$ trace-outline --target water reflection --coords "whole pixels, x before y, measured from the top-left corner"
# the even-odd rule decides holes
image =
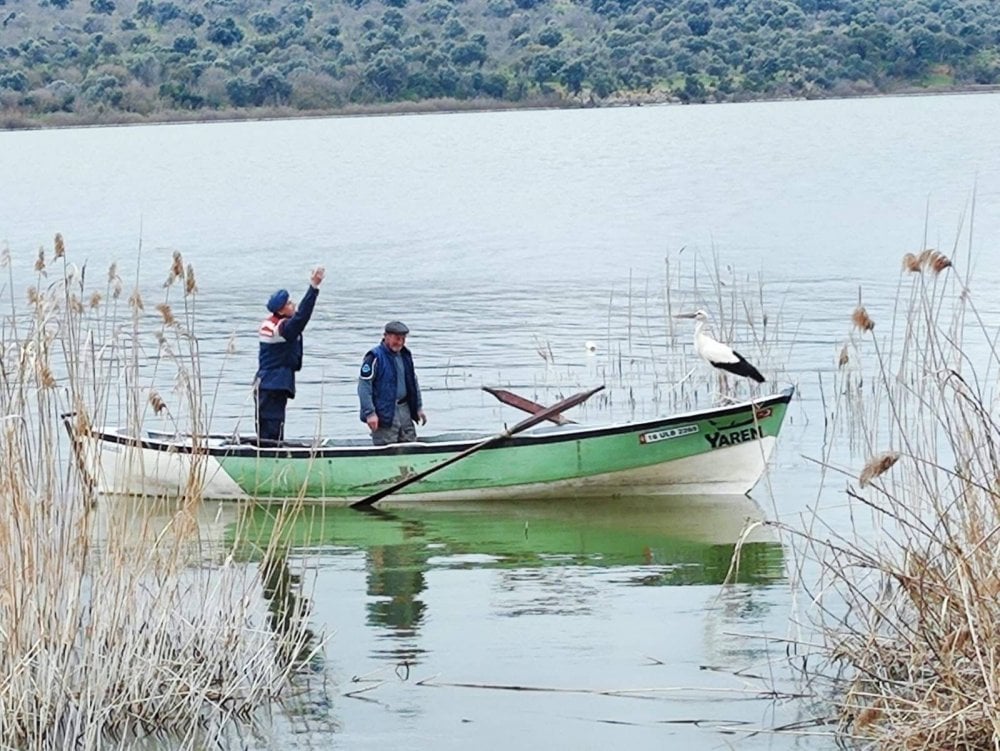
[[[425,572],[429,567],[428,562],[432,554],[427,545],[427,529],[420,519],[397,519],[383,514],[363,513],[372,524],[399,524],[400,542],[389,544],[373,544],[366,549],[366,590],[369,599],[366,605],[368,624],[387,629],[394,645],[382,652],[402,663],[416,662],[422,651],[412,643],[423,618],[426,605],[420,596],[426,588]]]
[[[693,496],[672,498],[630,498],[601,501],[558,501],[405,506],[363,513],[344,508],[307,506],[283,523],[283,539],[291,551],[309,549],[320,558],[354,550],[364,554],[366,621],[392,643],[378,652],[401,662],[418,662],[423,652],[416,637],[427,617],[428,574],[460,570],[498,572],[501,591],[511,593],[498,603],[499,615],[588,613],[596,592],[609,586],[648,587],[719,584],[728,580],[752,584],[768,584],[783,577],[782,549],[766,527],[756,527],[746,536],[735,567],[732,560],[736,545],[749,525],[764,518],[759,505],[745,496]],[[264,505],[244,508],[238,527],[261,548],[275,533],[275,513]]]
[[[314,631],[307,625],[311,606],[308,598],[303,595],[301,575],[290,571],[286,553],[272,550],[260,563],[260,574],[263,597],[267,603],[268,611],[267,621],[272,632],[278,637],[276,658],[281,665],[291,665],[299,670],[314,665],[320,657],[317,651]]]
[[[353,689],[363,686],[365,699],[411,720],[437,699],[414,680],[430,672],[458,682],[580,687],[654,686],[671,682],[712,691],[733,666],[765,657],[766,643],[734,635],[760,632],[771,617],[773,584],[784,577],[783,549],[764,526],[744,535],[747,525],[763,520],[763,510],[749,497],[702,497],[404,506],[363,513],[344,508],[309,505],[296,510],[256,504],[205,504],[196,512],[201,561],[213,565],[231,554],[257,574],[266,623],[280,638],[278,660],[299,663],[284,711],[274,716],[274,732],[312,739],[343,732],[335,699],[321,685],[331,680]],[[643,724],[656,720],[642,705],[615,706],[613,713]],[[315,644],[313,632],[332,638],[321,656],[306,660]],[[183,528],[173,508],[161,516],[167,528]],[[107,511],[131,524],[135,517],[120,505]],[[648,672],[651,666],[672,665],[669,679]],[[731,567],[737,541],[745,538],[736,568]],[[475,697],[463,696],[467,711],[477,706]],[[375,676],[356,685],[351,676]],[[741,586],[718,587],[729,579]]]
[[[220,739],[237,739],[275,727],[295,733],[335,730],[336,724],[325,680],[326,658],[312,622],[312,604],[303,587],[304,566],[301,557],[291,554],[278,537],[247,544],[245,536],[236,533],[241,517],[238,505],[110,496],[104,496],[88,519],[95,550],[114,561],[128,561],[129,575],[139,578],[118,589],[132,596],[147,591],[163,602],[168,613],[188,615],[190,625],[205,632],[199,637],[215,649],[247,657],[240,640],[265,645],[255,636],[265,628],[276,637],[266,643],[263,662],[274,660],[277,670],[247,662],[236,666],[246,672],[246,682],[286,673],[290,683],[282,690],[279,717],[267,703],[249,716],[207,710],[190,731],[204,737],[206,745],[226,745]],[[166,732],[163,737],[137,738],[138,748],[179,749],[176,737]],[[215,633],[227,635],[227,643],[212,643]],[[235,614],[235,625],[226,620]],[[191,638],[181,629],[184,640]],[[232,637],[241,628],[240,638]]]

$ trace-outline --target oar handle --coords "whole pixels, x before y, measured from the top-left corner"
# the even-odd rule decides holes
[[[479,450],[508,437],[505,432],[488,438],[416,474],[408,476],[394,484],[376,492],[351,504],[350,507],[357,509],[368,507],[385,497],[407,486],[420,480],[429,475],[454,463]]]

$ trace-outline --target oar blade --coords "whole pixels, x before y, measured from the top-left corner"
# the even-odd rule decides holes
[[[596,393],[604,389],[604,384],[586,391],[580,392],[534,414],[518,423],[506,432],[508,436],[520,432],[575,406],[587,400]]]
[[[518,394],[512,392],[508,390],[483,386],[482,390],[492,395],[503,403],[529,413],[536,414],[547,408],[546,407]],[[558,413],[549,416],[547,419],[556,424],[562,425],[575,422]]]

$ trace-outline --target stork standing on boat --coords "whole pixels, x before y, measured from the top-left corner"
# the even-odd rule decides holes
[[[756,368],[737,352],[727,345],[716,340],[705,331],[709,316],[704,310],[698,310],[693,313],[677,314],[675,318],[695,319],[695,328],[694,341],[696,353],[715,368],[754,380],[758,383],[763,383],[765,379]]]

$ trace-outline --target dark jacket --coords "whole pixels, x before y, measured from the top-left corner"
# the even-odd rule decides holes
[[[361,399],[360,419],[364,422],[371,412],[370,405],[366,405],[364,382],[370,382],[374,409],[381,425],[391,425],[395,414],[397,386],[396,380],[397,374],[393,358],[393,354],[383,342],[368,352],[363,360],[359,382],[359,395]],[[406,384],[406,398],[411,416],[415,416],[422,407],[422,400],[410,350],[404,346],[400,352],[403,361]]]
[[[263,321],[259,329],[258,386],[260,390],[286,391],[291,399],[295,396],[295,373],[301,369],[303,357],[303,340],[302,333],[312,314],[318,293],[318,288],[310,286],[299,304],[295,314],[290,318],[283,318],[273,315]]]

